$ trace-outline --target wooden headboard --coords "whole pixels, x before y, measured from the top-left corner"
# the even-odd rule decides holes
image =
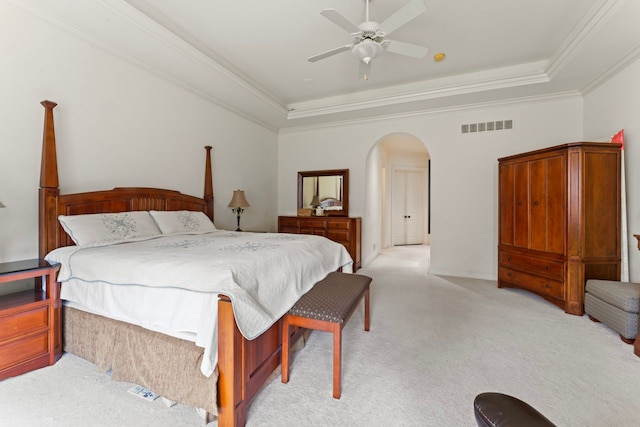
[[[60,194],[58,176],[53,110],[57,103],[45,100],[41,102],[45,109],[39,196],[39,257],[41,258],[54,249],[75,244],[59,225],[58,215],[69,215],[148,210],[180,210],[203,211],[213,222],[213,189],[211,159],[211,146],[206,146],[204,196],[203,198],[183,194],[173,190],[139,187],[126,187],[107,190],[70,194]]]

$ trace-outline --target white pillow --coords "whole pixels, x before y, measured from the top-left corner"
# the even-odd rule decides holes
[[[129,212],[76,215],[66,216],[61,214],[58,219],[64,229],[77,245],[99,245],[116,243],[161,235],[161,231],[147,211],[133,211]]]
[[[150,211],[150,213],[163,234],[186,233],[201,233],[215,231],[216,229],[213,223],[203,212],[197,211],[189,211],[184,210],[180,211]]]

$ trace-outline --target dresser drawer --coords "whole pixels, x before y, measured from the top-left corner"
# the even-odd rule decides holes
[[[12,314],[7,316],[0,316],[0,342],[14,337],[19,336],[48,327],[48,306],[43,306],[37,308]]]
[[[300,224],[300,228],[303,229],[309,229],[316,228],[324,229],[325,227],[325,222],[327,221],[321,220],[315,220],[301,219],[299,220]]]
[[[279,228],[278,232],[281,233],[288,233],[297,234],[298,232],[298,228],[296,227],[282,226],[282,224]]]
[[[526,289],[541,295],[546,295],[555,298],[564,300],[565,296],[565,284],[563,281],[559,281],[507,268],[501,266],[499,269],[499,280],[507,282],[516,285],[521,288]]]
[[[516,269],[523,270],[536,274],[540,274],[563,281],[564,276],[564,262],[547,260],[540,258],[506,252],[505,252],[500,253],[500,262],[503,266]]]
[[[327,223],[327,228],[333,230],[349,230],[350,226],[350,221],[344,221],[328,220]]]
[[[296,218],[290,218],[284,217],[286,218],[281,217],[279,220],[279,227],[293,227],[297,229],[298,225],[298,219]]]
[[[339,230],[329,229],[327,232],[327,237],[331,240],[341,243],[343,243],[347,247],[350,240],[350,234],[348,230]]]
[[[28,336],[22,339],[12,341],[7,344],[0,345],[0,372],[2,370],[47,354],[48,352],[48,332]]]
[[[301,227],[300,230],[300,234],[318,235],[321,236],[325,237],[326,235],[324,228],[305,228]]]

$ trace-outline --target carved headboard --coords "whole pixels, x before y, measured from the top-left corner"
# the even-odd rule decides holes
[[[69,215],[148,210],[180,210],[203,211],[213,222],[213,189],[211,159],[211,146],[206,146],[204,196],[203,198],[183,194],[174,190],[140,187],[130,187],[71,194],[60,194],[58,176],[53,113],[55,102],[45,100],[41,103],[45,108],[39,199],[39,254],[41,258],[54,249],[75,244],[62,228],[57,219],[58,215]]]

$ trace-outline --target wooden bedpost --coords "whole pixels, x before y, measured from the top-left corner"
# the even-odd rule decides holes
[[[212,146],[205,146],[206,153],[205,172],[204,194],[204,198],[206,205],[205,209],[205,213],[213,222],[214,218],[214,207],[213,184],[212,173],[211,154]]]
[[[42,150],[39,196],[39,258],[44,258],[47,253],[57,247],[58,237],[57,217],[58,211],[59,186],[57,164],[53,111],[57,104],[51,101],[46,100],[41,102],[45,109]],[[55,325],[61,325],[61,307],[59,283],[54,283],[54,306],[53,321]],[[62,339],[60,326],[55,331],[53,353],[56,361],[62,356]],[[36,281],[35,286],[42,286]]]
[[[45,109],[41,165],[39,197],[39,257],[42,258],[51,250],[57,247],[57,227],[50,226],[51,223],[55,224],[57,220],[57,205],[59,193],[59,187],[54,125],[53,110],[57,104],[51,101],[46,100],[41,102]]]
[[[244,339],[237,328],[231,301],[225,296],[221,295],[218,304],[218,369],[219,373],[218,382],[218,427],[240,427],[246,424],[246,383],[245,372],[243,344]]]

